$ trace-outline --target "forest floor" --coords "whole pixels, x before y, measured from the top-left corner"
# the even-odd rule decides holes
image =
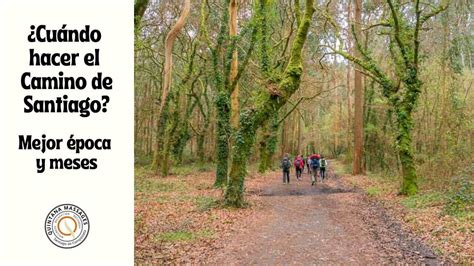
[[[246,197],[249,207],[242,209],[231,209],[222,207],[219,200],[222,196],[221,190],[212,188],[213,172],[204,172],[179,174],[165,178],[159,178],[146,172],[139,172],[136,179],[135,224],[136,250],[135,255],[137,264],[180,264],[184,263],[203,264],[294,264],[298,265],[319,264],[379,264],[383,263],[398,264],[450,264],[454,261],[438,255],[414,234],[404,221],[394,218],[396,214],[388,209],[379,201],[372,198],[356,186],[349,176],[339,176],[331,169],[325,182],[311,186],[310,177],[305,173],[302,181],[296,181],[292,172],[291,184],[282,184],[281,172],[271,172],[263,175],[257,174],[250,175],[246,181]]]

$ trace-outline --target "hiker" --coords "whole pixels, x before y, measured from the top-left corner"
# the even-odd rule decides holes
[[[306,162],[308,170],[308,174],[311,174],[311,160],[310,156],[308,156]]]
[[[288,183],[289,185],[290,179],[290,172],[291,164],[288,153],[287,152],[284,156],[284,157],[281,162],[281,167],[283,171],[283,183]]]
[[[316,183],[318,174],[319,173],[320,163],[320,155],[318,154],[314,154],[309,158],[311,159],[312,177],[312,185],[314,185]]]
[[[305,164],[303,159],[302,159],[301,155],[299,155],[295,158],[294,163],[294,164],[296,172],[296,177],[298,181],[301,180],[301,175],[304,168],[304,164]]]
[[[320,164],[320,171],[321,181],[323,181],[326,177],[325,173],[326,171],[327,165],[328,165],[326,160],[323,155],[321,155]]]

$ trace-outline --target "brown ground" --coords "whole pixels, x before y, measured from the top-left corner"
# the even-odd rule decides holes
[[[344,188],[339,179],[331,173],[327,181],[311,186],[309,175],[304,175],[302,181],[293,181],[290,185],[282,184],[280,180],[280,173],[272,173],[268,183],[261,191],[253,191],[263,198],[263,215],[267,219],[260,219],[256,222],[246,224],[245,231],[229,238],[224,249],[216,253],[216,257],[210,258],[209,262],[219,264],[260,264],[269,265],[282,264],[287,265],[332,264],[350,264],[413,263],[440,264],[435,255],[424,245],[400,230],[400,226],[392,219],[386,215],[382,209],[368,202],[363,194]]]
[[[247,200],[252,204],[250,208],[236,210],[216,207],[203,210],[185,199],[175,200],[183,192],[167,191],[156,193],[137,193],[136,206],[136,216],[140,218],[136,227],[136,264],[182,264],[255,265],[286,265],[343,264],[370,265],[386,263],[393,264],[445,264],[429,248],[410,234],[404,231],[396,219],[390,217],[383,208],[368,199],[364,193],[347,188],[331,171],[327,181],[311,186],[308,174],[303,174],[303,181],[296,181],[293,173],[290,185],[282,184],[281,174],[276,172],[250,177],[247,181]],[[220,192],[210,188],[212,183],[212,173],[204,173],[193,176],[167,178],[167,182],[180,182],[187,185],[183,190],[188,198],[207,196],[208,197],[221,198]],[[194,232],[196,236],[186,240],[167,240],[159,237],[162,233],[184,231]],[[212,232],[211,236],[199,232]]]

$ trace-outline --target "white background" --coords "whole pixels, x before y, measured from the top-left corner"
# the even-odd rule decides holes
[[[133,7],[133,0],[99,0],[34,0],[14,1],[0,0],[0,118],[0,265],[133,265],[134,224],[133,209]],[[49,241],[44,230],[44,222],[47,214],[54,207],[63,203],[75,204],[86,212],[90,221],[90,232],[86,240],[78,247],[71,249],[60,249]],[[67,94],[70,99],[100,98],[106,92],[110,98],[107,113],[92,114],[87,119],[71,113],[54,114],[23,113],[23,97],[29,93],[35,98],[52,99]],[[21,87],[20,78],[22,73],[28,71],[37,76],[55,76],[61,70],[65,76],[86,76],[89,86],[91,77],[98,71],[113,78],[113,89],[109,91],[94,91],[89,87],[81,91],[41,90],[26,91]],[[62,145],[61,151],[48,151],[43,154],[39,151],[18,150],[18,137],[21,133],[39,138],[44,134],[51,138],[63,138],[66,142],[72,133],[77,138],[112,138],[112,151],[86,151],[76,154]],[[27,38],[31,26],[44,24],[51,29],[60,29],[63,24],[67,24],[67,29],[82,29],[86,24],[101,31],[103,37],[99,43],[28,43]],[[98,158],[98,170],[49,170],[37,175],[35,158]],[[29,47],[41,52],[80,52],[78,66],[41,67],[29,66]],[[92,52],[96,47],[101,49],[100,66],[86,67],[81,58],[86,52]]]

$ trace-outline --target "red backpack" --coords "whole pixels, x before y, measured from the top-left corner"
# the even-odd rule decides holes
[[[301,168],[303,163],[302,164],[302,159],[299,158],[295,160],[294,164],[296,168]]]

